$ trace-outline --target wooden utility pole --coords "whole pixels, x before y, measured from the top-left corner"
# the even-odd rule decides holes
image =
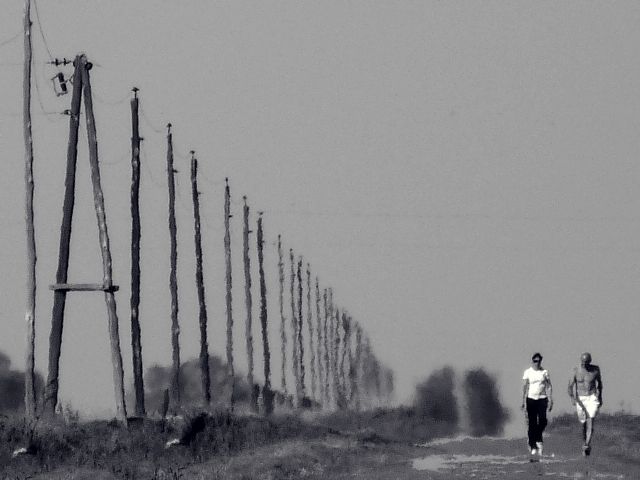
[[[365,335],[362,346],[362,379],[361,384],[362,390],[365,395],[366,403],[369,408],[373,407],[372,396],[372,361],[373,361],[370,342],[368,336]]]
[[[306,297],[307,303],[307,322],[309,338],[310,371],[311,375],[311,395],[313,400],[316,401],[316,370],[315,368],[316,358],[314,346],[314,331],[312,319],[311,292],[311,281],[310,264],[307,262],[306,269],[306,288],[307,293]]]
[[[58,397],[58,378],[66,295],[67,291],[103,291],[107,308],[115,395],[116,399],[116,417],[125,424],[127,420],[124,398],[124,376],[119,342],[118,321],[114,292],[119,288],[112,281],[112,266],[103,195],[101,186],[98,159],[97,137],[93,109],[89,72],[91,65],[84,55],[76,56],[71,113],[70,111],[70,137],[68,151],[63,210],[58,267],[55,284],[50,287],[54,292],[54,300],[50,338],[49,359],[49,369],[45,394],[45,413],[54,416]],[[90,167],[103,268],[103,279],[101,284],[67,284],[67,276],[69,261],[69,251],[74,200],[75,176],[77,157],[77,146],[80,105],[84,95]]]
[[[292,367],[294,375],[296,392],[296,406],[300,406],[301,400],[301,393],[299,359],[298,342],[297,327],[298,323],[295,303],[295,261],[293,251],[291,248],[289,252],[290,260],[290,282],[291,316],[292,354]]]
[[[24,59],[23,92],[23,131],[25,147],[25,170],[24,174],[25,186],[25,214],[27,258],[27,274],[26,289],[27,293],[25,319],[27,334],[27,343],[25,369],[25,413],[28,419],[34,419],[36,415],[35,366],[35,317],[36,295],[36,265],[37,259],[36,252],[34,218],[34,201],[33,150],[31,120],[31,75],[32,53],[31,35],[30,0],[25,0],[24,13]]]
[[[197,182],[197,178],[198,162],[195,156],[195,152],[191,150],[191,179],[194,220],[194,235],[196,262],[196,284],[199,306],[200,349],[199,359],[201,374],[201,380],[204,404],[209,405],[211,400],[210,385],[209,356],[208,347],[207,324],[208,324],[203,275],[200,213],[199,194]]]
[[[169,198],[169,221],[170,243],[170,273],[169,280],[171,300],[171,332],[172,354],[172,369],[170,389],[170,394],[172,407],[176,412],[180,405],[180,395],[181,391],[180,380],[180,356],[179,335],[180,331],[178,319],[178,296],[177,273],[177,231],[175,213],[175,174],[177,171],[174,167],[173,149],[171,125],[170,122],[167,126],[167,171]]]
[[[321,405],[324,401],[323,367],[322,348],[322,323],[320,302],[321,302],[320,296],[319,281],[318,277],[316,275],[315,282],[315,291],[316,313],[316,350],[317,366],[318,388],[318,400]]]
[[[262,212],[260,212],[257,224],[258,231],[257,238],[260,284],[260,315],[264,360],[264,377],[263,398],[264,410],[266,415],[270,415],[273,411],[273,394],[271,388],[271,377],[270,354],[268,335],[267,298],[266,284],[264,268],[264,260],[263,247],[264,243],[263,234],[263,229]]]
[[[362,345],[362,329],[359,323],[356,323],[355,330],[356,328],[356,343],[355,356],[351,372],[351,403],[355,410],[359,411],[361,407],[360,395],[361,387],[360,388],[361,380]]]
[[[104,204],[104,198],[101,186],[98,159],[98,150],[96,126],[93,109],[91,87],[89,72],[91,64],[87,62],[86,57],[81,56],[80,61],[83,68],[81,69],[83,88],[83,97],[85,109],[87,134],[89,146],[89,155],[95,207],[98,224],[100,244],[103,264],[103,280],[105,300],[107,307],[113,369],[113,376],[116,399],[117,416],[126,423],[126,409],[124,399],[124,388],[123,369],[119,338],[118,319],[116,311],[116,305],[112,277],[112,261],[111,257]]]
[[[54,415],[57,402],[59,365],[66,295],[67,291],[103,291],[107,308],[115,395],[116,399],[116,417],[125,424],[127,420],[124,398],[124,376],[119,341],[118,320],[114,293],[118,288],[112,281],[112,265],[104,204],[104,198],[101,186],[98,159],[97,137],[93,109],[89,72],[91,65],[84,55],[76,56],[70,127],[70,137],[68,154],[58,268],[56,278],[57,283],[50,286],[54,293],[49,355],[49,371],[45,395],[45,412],[50,415]],[[103,279],[101,284],[67,284],[68,261],[74,199],[75,175],[77,156],[77,137],[82,96],[84,97],[91,177],[93,187],[94,205],[96,213],[103,269]]]
[[[57,271],[56,276],[56,284],[67,284],[72,218],[75,200],[75,183],[77,155],[78,134],[82,93],[82,76],[80,72],[81,67],[78,56],[75,62],[75,71],[70,116],[70,125],[65,182],[65,189]],[[61,353],[62,334],[67,290],[54,290],[54,300],[52,314],[52,325],[50,330],[48,372],[44,403],[45,413],[54,416],[58,398],[59,361]]]
[[[131,239],[131,287],[130,304],[132,357],[135,395],[135,415],[139,417],[145,416],[145,407],[141,337],[139,317],[140,291],[140,246],[141,232],[139,202],[140,176],[140,151],[139,118],[138,114],[139,102],[137,95],[138,89],[133,87],[133,96],[131,100],[132,128],[131,147],[132,151],[131,164],[132,168],[131,191],[132,234]]]
[[[305,375],[304,354],[303,331],[303,294],[302,271],[302,257],[299,257],[297,268],[298,294],[298,308],[297,310],[298,314],[297,337],[299,357],[299,363],[301,398],[303,402],[306,396]]]
[[[334,340],[333,373],[334,395],[335,402],[337,407],[340,408],[341,397],[340,382],[339,363],[340,341],[339,325],[340,323],[340,311],[336,308],[334,311],[334,322],[333,320],[334,334],[333,338]]]
[[[329,328],[330,326],[330,315],[328,303],[328,290],[325,288],[323,292],[324,320],[323,324],[324,350],[324,404],[325,408],[329,407],[331,398],[330,397],[330,353]]]
[[[230,227],[230,220],[231,216],[230,209],[230,190],[227,177],[225,179],[224,225],[225,229],[224,243],[226,263],[226,302],[227,324],[227,341],[226,350],[230,392],[229,393],[230,405],[233,410],[235,400],[235,378],[233,360],[233,327],[232,304],[232,277],[231,254]]]
[[[343,343],[342,356],[340,366],[340,373],[341,395],[342,409],[347,408],[348,404],[348,389],[350,385],[348,381],[348,372],[351,367],[351,359],[352,355],[351,350],[351,319],[344,310],[342,316],[343,338]],[[347,360],[349,361],[349,365],[345,365]]]
[[[245,333],[248,366],[247,377],[247,382],[250,388],[251,408],[254,412],[257,411],[257,405],[258,397],[255,391],[254,384],[254,363],[253,348],[252,325],[252,305],[250,260],[249,253],[249,207],[247,204],[247,197],[243,196],[244,205],[243,210],[243,218],[244,222],[243,235],[243,255],[245,283],[245,298],[246,310]]]
[[[284,270],[283,255],[281,241],[281,236],[279,233],[278,238],[278,256],[279,260],[278,264],[279,278],[279,307],[281,324],[280,322],[281,350],[281,386],[282,392],[285,397],[288,395],[286,377],[286,356],[287,338],[285,325],[286,321],[284,313]]]

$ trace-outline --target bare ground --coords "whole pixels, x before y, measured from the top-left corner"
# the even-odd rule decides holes
[[[376,480],[389,479],[525,479],[550,478],[567,479],[640,479],[640,421],[639,417],[619,415],[599,419],[591,455],[585,458],[581,452],[580,427],[573,417],[563,418],[551,426],[545,438],[545,453],[540,461],[530,462],[525,439],[464,438],[432,441],[421,445],[385,439],[379,436],[333,431],[302,440],[282,439],[263,445],[245,449],[230,455],[222,455],[199,462],[194,460],[155,467],[150,464],[148,469],[138,471],[135,476],[119,471],[111,465],[110,470],[67,466],[44,473],[37,473],[31,470],[29,475],[20,476],[19,462],[30,462],[29,458],[16,459],[13,463],[12,476],[1,479],[103,480],[116,478],[143,479],[249,480],[310,479],[351,479],[355,478]],[[179,449],[188,447],[177,447],[170,454],[180,459]]]

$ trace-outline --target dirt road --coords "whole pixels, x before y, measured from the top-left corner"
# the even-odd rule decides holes
[[[442,442],[436,442],[423,446],[425,455],[412,461],[412,467],[425,474],[423,478],[442,479],[472,478],[481,479],[503,478],[508,479],[561,478],[608,479],[640,479],[640,463],[633,459],[613,455],[610,446],[599,450],[596,441],[591,455],[585,458],[581,452],[581,443],[579,438],[572,438],[564,434],[552,434],[546,436],[544,456],[535,458],[534,462],[528,453],[525,439],[466,439]]]

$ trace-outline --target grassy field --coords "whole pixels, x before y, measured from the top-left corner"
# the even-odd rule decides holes
[[[196,479],[265,480],[311,478],[414,479],[481,478],[537,478],[543,474],[548,478],[590,478],[640,478],[640,417],[623,414],[603,415],[598,419],[593,455],[587,461],[579,455],[579,425],[572,415],[556,417],[548,428],[547,457],[541,462],[529,465],[523,439],[468,438],[439,443],[435,439],[459,434],[448,424],[428,421],[415,415],[411,409],[399,408],[360,413],[328,414],[305,412],[301,415],[275,415],[269,419],[220,411],[204,416],[192,415],[184,421],[149,421],[126,428],[112,421],[78,422],[74,419],[46,424],[40,422],[33,428],[21,418],[0,418],[0,469],[3,479]],[[439,468],[416,468],[418,459],[441,459]],[[31,445],[32,453],[12,457],[14,450]],[[165,448],[166,441],[182,437],[182,445]],[[496,463],[494,458],[507,459]]]

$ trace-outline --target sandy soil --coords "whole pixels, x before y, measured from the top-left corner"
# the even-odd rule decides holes
[[[597,439],[594,443],[591,455],[587,457],[582,455],[580,439],[561,434],[546,436],[544,456],[532,458],[528,453],[525,439],[468,439],[424,445],[426,456],[413,459],[412,467],[424,473],[424,478],[443,479],[465,478],[488,479],[492,478],[519,479],[539,478],[630,479],[640,478],[640,464],[632,459],[616,458],[611,456],[609,449],[599,451]]]
[[[155,469],[136,475],[135,479],[172,480],[233,480],[362,479],[371,480],[526,479],[640,479],[640,426],[636,418],[612,418],[596,432],[591,455],[587,457],[582,456],[579,424],[571,422],[561,425],[545,435],[545,451],[542,457],[530,457],[525,438],[466,438],[442,439],[423,444],[411,444],[386,440],[382,437],[361,435],[337,431],[318,438],[301,441],[290,439],[247,450],[234,455],[216,457],[204,462],[189,462],[169,467],[166,471]],[[19,477],[7,477],[0,474],[0,478],[43,480],[102,480],[126,478],[113,471],[66,467],[50,472]],[[19,461],[30,462],[29,457]]]

